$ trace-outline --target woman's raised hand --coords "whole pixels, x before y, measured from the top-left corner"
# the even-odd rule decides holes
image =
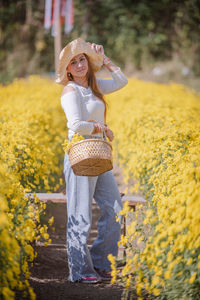
[[[103,56],[103,65],[107,66],[107,65],[111,63],[110,57],[109,59],[106,55],[105,55],[103,46],[101,45],[100,45],[93,43],[88,42],[88,43],[91,47],[93,49],[97,52],[96,53],[102,54]],[[112,71],[114,70],[109,70]]]
[[[88,42],[88,43],[91,47],[91,48],[97,52],[98,53],[104,55],[104,49],[102,45],[100,45],[93,43]]]

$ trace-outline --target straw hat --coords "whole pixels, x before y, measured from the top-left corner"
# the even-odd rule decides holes
[[[91,46],[81,38],[77,38],[65,46],[62,50],[59,56],[59,61],[57,71],[56,82],[60,84],[66,85],[69,80],[67,76],[67,73],[66,68],[73,57],[74,57],[79,54],[84,53],[89,57],[92,67],[94,71],[95,72],[99,71],[101,67],[103,64],[103,55],[101,54],[97,54],[95,50],[91,48]]]

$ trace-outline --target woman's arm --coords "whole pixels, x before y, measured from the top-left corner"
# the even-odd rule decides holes
[[[105,79],[97,78],[97,82],[99,89],[100,90],[102,94],[106,94],[111,93],[122,88],[123,87],[128,83],[128,81],[126,77],[123,73],[119,67],[116,68],[115,71],[110,71],[111,73],[112,79]],[[114,69],[113,66],[112,67],[110,63],[110,68]]]
[[[112,79],[102,79],[98,78],[97,81],[98,87],[102,94],[107,94],[115,91],[120,89],[125,86],[128,82],[127,78],[126,77],[121,70],[120,67],[116,66],[104,53],[104,49],[102,45],[99,45],[92,43],[91,46],[97,53],[101,53],[104,57],[103,64],[108,70],[111,73]]]
[[[111,60],[112,59],[108,58],[104,53],[104,56],[103,65],[109,70],[107,71],[114,72],[116,71],[120,68],[114,64]]]

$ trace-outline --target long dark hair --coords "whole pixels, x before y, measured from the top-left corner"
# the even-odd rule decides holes
[[[88,84],[90,87],[94,95],[98,98],[104,103],[105,107],[104,117],[104,121],[106,124],[106,116],[107,108],[107,104],[104,98],[102,93],[100,91],[97,84],[96,77],[91,64],[90,61],[89,57],[85,54],[84,55],[86,56],[88,63],[88,72],[87,74]]]

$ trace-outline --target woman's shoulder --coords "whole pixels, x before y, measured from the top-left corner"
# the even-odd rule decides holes
[[[75,91],[75,86],[74,88],[73,82],[72,84],[71,82],[67,84],[64,88],[62,92],[61,97],[64,96],[64,95],[69,93]]]

